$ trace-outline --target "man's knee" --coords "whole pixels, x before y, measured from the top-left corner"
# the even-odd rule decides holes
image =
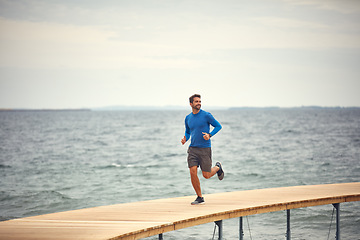
[[[197,175],[197,173],[198,167],[196,166],[192,166],[194,167],[190,167],[190,175]]]
[[[211,178],[211,172],[205,172],[203,171],[202,173],[204,178],[207,179]]]

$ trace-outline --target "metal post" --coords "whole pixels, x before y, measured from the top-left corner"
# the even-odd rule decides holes
[[[239,239],[242,240],[243,240],[244,233],[243,230],[243,219],[241,216],[239,219]]]
[[[215,221],[215,224],[218,226],[219,230],[219,236],[218,240],[222,240],[223,239],[222,236],[223,238],[223,233],[222,220],[218,220],[220,221]]]
[[[286,236],[286,240],[291,240],[291,236],[290,223],[290,209],[287,209],[287,229]]]
[[[159,240],[163,240],[163,234],[161,234],[163,233],[159,234]]]
[[[334,208],[335,206],[336,212],[336,240],[340,240],[340,203],[333,204]]]

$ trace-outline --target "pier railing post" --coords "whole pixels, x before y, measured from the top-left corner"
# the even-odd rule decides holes
[[[244,233],[243,230],[243,219],[241,216],[239,219],[239,240],[243,240]]]
[[[220,221],[215,221],[215,223],[218,227],[219,231],[219,235],[218,240],[223,240],[223,229],[222,220],[218,220]]]
[[[290,209],[287,209],[287,229],[286,236],[286,240],[291,240],[291,236],[290,221]]]
[[[333,204],[334,208],[335,206],[336,212],[336,240],[340,240],[340,203]]]

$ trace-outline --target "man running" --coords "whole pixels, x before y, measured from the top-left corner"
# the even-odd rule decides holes
[[[201,204],[205,202],[201,192],[200,181],[197,175],[198,166],[200,166],[204,178],[209,179],[217,173],[219,180],[224,179],[224,172],[220,162],[217,162],[215,166],[212,168],[211,147],[211,142],[210,138],[214,136],[222,127],[220,123],[213,117],[211,113],[201,110],[201,95],[195,94],[189,98],[191,108],[193,112],[186,116],[185,121],[185,135],[180,142],[184,145],[191,137],[191,143],[188,150],[188,166],[190,170],[191,181],[194,189],[197,195],[197,197],[195,201],[191,203],[192,205]],[[211,125],[215,128],[210,133],[210,125]]]

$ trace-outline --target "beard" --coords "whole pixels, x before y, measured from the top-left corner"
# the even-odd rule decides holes
[[[193,109],[200,110],[201,106],[201,104],[197,104],[199,105],[195,105],[194,104]]]

